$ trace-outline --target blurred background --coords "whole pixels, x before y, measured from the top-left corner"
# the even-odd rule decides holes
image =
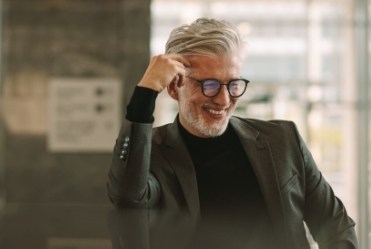
[[[170,31],[177,26],[203,16],[225,19],[237,25],[249,45],[241,74],[251,82],[236,111],[236,115],[262,119],[289,119],[295,121],[323,174],[347,208],[350,215],[356,220],[361,249],[371,249],[370,188],[371,113],[369,64],[371,39],[369,10],[371,5],[367,0],[202,0],[195,1],[173,0],[0,0],[0,249],[29,248],[34,249],[90,248],[112,248],[106,218],[106,211],[110,206],[106,194],[105,184],[113,146],[126,105],[151,56],[164,52],[164,46]],[[176,103],[165,94],[159,96],[155,114],[155,126],[172,122],[177,112]]]

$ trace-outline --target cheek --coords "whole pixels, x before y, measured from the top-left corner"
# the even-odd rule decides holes
[[[207,97],[204,97],[201,93],[201,95],[197,93],[192,95],[188,98],[187,103],[189,106],[188,108],[193,111],[199,113],[201,112],[202,107],[204,103],[207,103],[208,99],[204,99]]]
[[[199,105],[199,103],[196,99],[191,96],[187,97],[183,96],[179,103],[180,103],[180,109],[181,107],[183,111],[190,112],[195,112]]]
[[[229,110],[229,113],[230,115],[235,111],[238,101],[234,100],[232,100],[231,103]]]
[[[232,106],[236,106],[238,103],[239,99],[235,99],[231,98],[231,100]]]
[[[185,98],[184,95],[180,101],[179,99],[179,111],[185,115],[189,117],[190,114],[193,118],[195,118],[200,115],[202,115],[202,103],[200,99],[197,95],[191,95]]]
[[[184,88],[179,91],[179,98],[182,102],[195,105],[195,104],[199,104],[202,103],[204,97],[200,91],[197,91],[200,89],[190,88]]]

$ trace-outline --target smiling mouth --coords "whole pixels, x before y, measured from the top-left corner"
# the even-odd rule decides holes
[[[223,115],[227,113],[227,109],[213,109],[209,107],[204,107],[203,109],[207,112],[213,115]]]

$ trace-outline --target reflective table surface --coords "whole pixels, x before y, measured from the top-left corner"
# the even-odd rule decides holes
[[[100,205],[37,205],[27,204],[7,205],[1,211],[0,234],[0,249],[106,249],[172,249],[243,248],[243,234],[235,230],[227,232],[217,220],[210,222],[205,226],[200,226],[200,222],[184,213],[142,209],[117,209],[109,203]]]
[[[188,248],[195,223],[187,215],[170,213],[162,214],[154,210],[138,209],[118,209],[109,204],[105,205],[27,205],[7,205],[2,211],[0,227],[1,231],[0,249],[18,249],[22,248],[37,249],[112,249]]]

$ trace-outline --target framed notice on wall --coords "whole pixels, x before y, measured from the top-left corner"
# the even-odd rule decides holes
[[[118,79],[106,78],[55,78],[51,80],[49,87],[48,124],[48,148],[54,152],[111,152],[118,134],[121,118],[121,83]]]

